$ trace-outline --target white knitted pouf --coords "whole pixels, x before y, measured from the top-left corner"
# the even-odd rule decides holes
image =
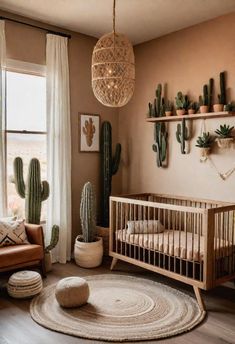
[[[77,277],[67,277],[58,282],[57,287],[56,285],[55,295],[58,302],[62,307],[71,308],[80,306],[86,304],[89,296],[89,288],[88,284],[85,279]]]
[[[8,282],[7,289],[9,295],[15,298],[27,298],[32,297],[40,293],[43,287],[42,283],[42,279],[40,274],[34,271],[30,271],[26,270],[24,271],[16,272],[10,277]]]

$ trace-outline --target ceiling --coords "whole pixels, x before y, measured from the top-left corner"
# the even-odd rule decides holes
[[[235,0],[116,0],[116,23],[117,31],[125,33],[130,39],[133,44],[141,43],[202,22],[235,11]],[[0,0],[0,9],[41,21],[42,22],[58,26],[63,28],[93,36],[98,38],[112,30],[112,0],[12,0]]]

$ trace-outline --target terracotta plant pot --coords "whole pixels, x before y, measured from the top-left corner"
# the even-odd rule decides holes
[[[224,105],[222,104],[214,104],[213,107],[213,111],[216,112],[222,112],[224,108]]]
[[[167,117],[172,115],[172,111],[165,111],[165,114]]]
[[[218,147],[223,149],[230,148],[234,140],[234,138],[232,137],[228,138],[216,138],[216,140],[215,140],[217,143]]]
[[[48,272],[52,271],[52,258],[51,251],[47,252],[45,252],[44,258],[45,262],[45,266],[46,272]]]
[[[205,161],[206,161],[210,153],[211,148],[209,147],[205,147],[207,148],[203,147],[198,148],[200,149],[200,161],[204,162]]]
[[[177,109],[176,112],[178,116],[186,115],[185,114],[186,110],[184,109]]]
[[[200,107],[200,113],[208,113],[209,111],[209,107],[207,105],[203,105],[201,106]]]
[[[82,241],[82,236],[78,236],[75,240],[74,251],[74,256],[76,264],[84,268],[92,268],[100,266],[102,262],[103,254],[103,242],[102,238],[98,237],[96,238],[97,240],[93,242],[87,243]]]
[[[188,109],[188,114],[195,114],[195,110],[193,109]]]

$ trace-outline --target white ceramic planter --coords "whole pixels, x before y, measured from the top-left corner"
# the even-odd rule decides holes
[[[100,266],[102,262],[103,254],[103,242],[102,238],[98,237],[97,236],[97,241],[89,243],[87,243],[80,240],[82,240],[82,236],[78,236],[75,240],[74,251],[74,258],[77,265],[84,268],[92,268]]]

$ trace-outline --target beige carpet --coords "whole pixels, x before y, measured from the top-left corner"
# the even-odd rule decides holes
[[[36,322],[45,327],[63,333],[85,338],[109,341],[134,341],[157,339],[173,336],[190,330],[202,321],[205,316],[205,312],[201,312],[195,299],[168,286],[145,279],[120,275],[99,275],[95,276],[86,277],[90,288],[90,296],[87,304],[77,309],[64,309],[59,306],[54,296],[55,284],[44,289],[39,296],[35,297],[31,302],[30,311],[32,317]]]

